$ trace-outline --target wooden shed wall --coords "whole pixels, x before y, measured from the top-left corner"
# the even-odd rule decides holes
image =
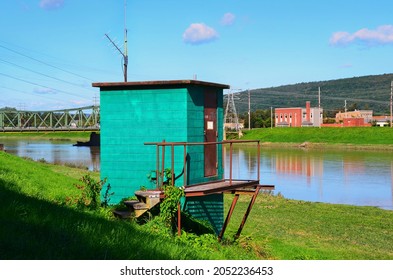
[[[139,190],[141,186],[148,188],[154,188],[155,186],[148,177],[152,170],[156,170],[156,150],[154,146],[145,146],[144,142],[177,141],[187,141],[187,89],[163,89],[145,90],[101,90],[101,178],[107,178],[109,183],[115,193],[111,202],[116,204],[123,198],[132,196],[135,190]],[[182,153],[178,153],[177,162],[182,162]],[[169,157],[167,161],[170,165]]]
[[[145,142],[160,142],[164,140],[168,142],[204,142],[204,95],[205,87],[191,85],[183,88],[123,89],[101,89],[101,179],[106,178],[115,193],[111,199],[111,203],[117,203],[123,198],[133,196],[134,192],[143,186],[149,189],[154,189],[155,185],[149,180],[148,175],[151,171],[156,170],[156,151],[155,146],[145,146]],[[187,174],[188,180],[187,185],[220,179],[223,177],[222,148],[219,144],[218,149],[218,168],[217,176],[204,178],[204,163],[203,146],[190,146],[187,150],[190,160]],[[222,89],[214,89],[218,98],[217,118],[218,136],[217,141],[221,141],[223,137],[223,96]],[[178,146],[175,150],[175,174],[181,174],[183,167],[183,148]],[[170,168],[170,147],[166,151],[165,167]],[[183,176],[176,181],[177,186],[183,186]]]

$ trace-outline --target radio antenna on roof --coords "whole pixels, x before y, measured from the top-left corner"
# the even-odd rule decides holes
[[[127,82],[127,77],[128,57],[128,50],[127,43],[128,45],[127,36],[126,17],[126,13],[127,5],[126,0],[124,0],[124,52],[120,49],[112,39],[106,33],[105,35],[112,44],[119,52],[122,55],[123,59],[123,64],[124,82]]]

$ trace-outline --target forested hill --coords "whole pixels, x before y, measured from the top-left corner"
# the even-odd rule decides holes
[[[363,110],[369,109],[374,111],[374,115],[390,114],[390,108],[391,82],[393,79],[393,74],[378,75],[357,77],[325,81],[301,83],[276,87],[256,89],[250,90],[251,110],[276,108],[283,107],[305,107],[305,102],[310,101],[312,107],[318,107],[318,89],[320,86],[321,94],[321,106],[326,113],[333,114],[339,110],[343,111],[346,102],[348,110],[358,109]],[[234,95],[234,101],[237,112],[241,114],[248,111],[248,91],[244,91]]]

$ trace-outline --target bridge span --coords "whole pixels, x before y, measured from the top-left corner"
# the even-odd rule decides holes
[[[46,111],[31,111],[9,110],[0,110],[0,131],[4,132],[43,131],[100,131],[100,106],[88,106],[86,107]]]

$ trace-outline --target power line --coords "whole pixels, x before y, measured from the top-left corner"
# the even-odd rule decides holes
[[[16,64],[2,59],[0,59],[1,62],[6,63],[15,67],[17,67],[33,73],[49,78],[62,82],[78,87],[80,87],[91,91],[95,91],[93,89],[89,88],[85,88],[79,84],[78,84],[71,82],[58,78],[42,73]]]
[[[280,96],[280,94],[298,97],[317,98],[317,96],[312,96],[312,95],[295,92],[290,92],[272,91],[268,90],[270,91],[265,93],[269,94],[269,98],[282,98],[282,96]],[[327,96],[325,95],[323,99],[326,100],[340,100],[344,101],[345,100],[349,100],[355,102],[364,102],[380,104],[385,104],[386,106],[387,102],[385,101],[381,101],[366,99],[351,98],[337,97]],[[256,100],[265,98],[267,96],[261,96],[261,94],[254,94],[253,99]],[[237,103],[244,103],[244,104],[248,101],[240,101]]]
[[[0,72],[0,75],[13,79],[20,81],[37,86],[43,87],[57,92],[60,92],[71,95],[86,99],[87,100],[88,100],[87,98],[76,94],[61,90],[46,86],[33,82],[32,82],[19,78],[6,74]]]
[[[5,46],[1,45],[0,46],[0,47],[9,51],[15,53],[19,55],[27,58],[34,61],[38,62],[42,64],[53,68],[64,72],[86,80],[93,81],[91,79],[75,73],[61,68],[50,64],[41,60],[35,58],[22,53],[14,50]]]
[[[24,94],[29,95],[31,95],[31,93],[26,92],[19,90],[3,86],[0,86],[0,88],[2,88],[13,91]],[[55,98],[51,96],[43,95],[41,96],[44,98],[51,99],[57,101],[61,101],[63,100],[59,98]]]

